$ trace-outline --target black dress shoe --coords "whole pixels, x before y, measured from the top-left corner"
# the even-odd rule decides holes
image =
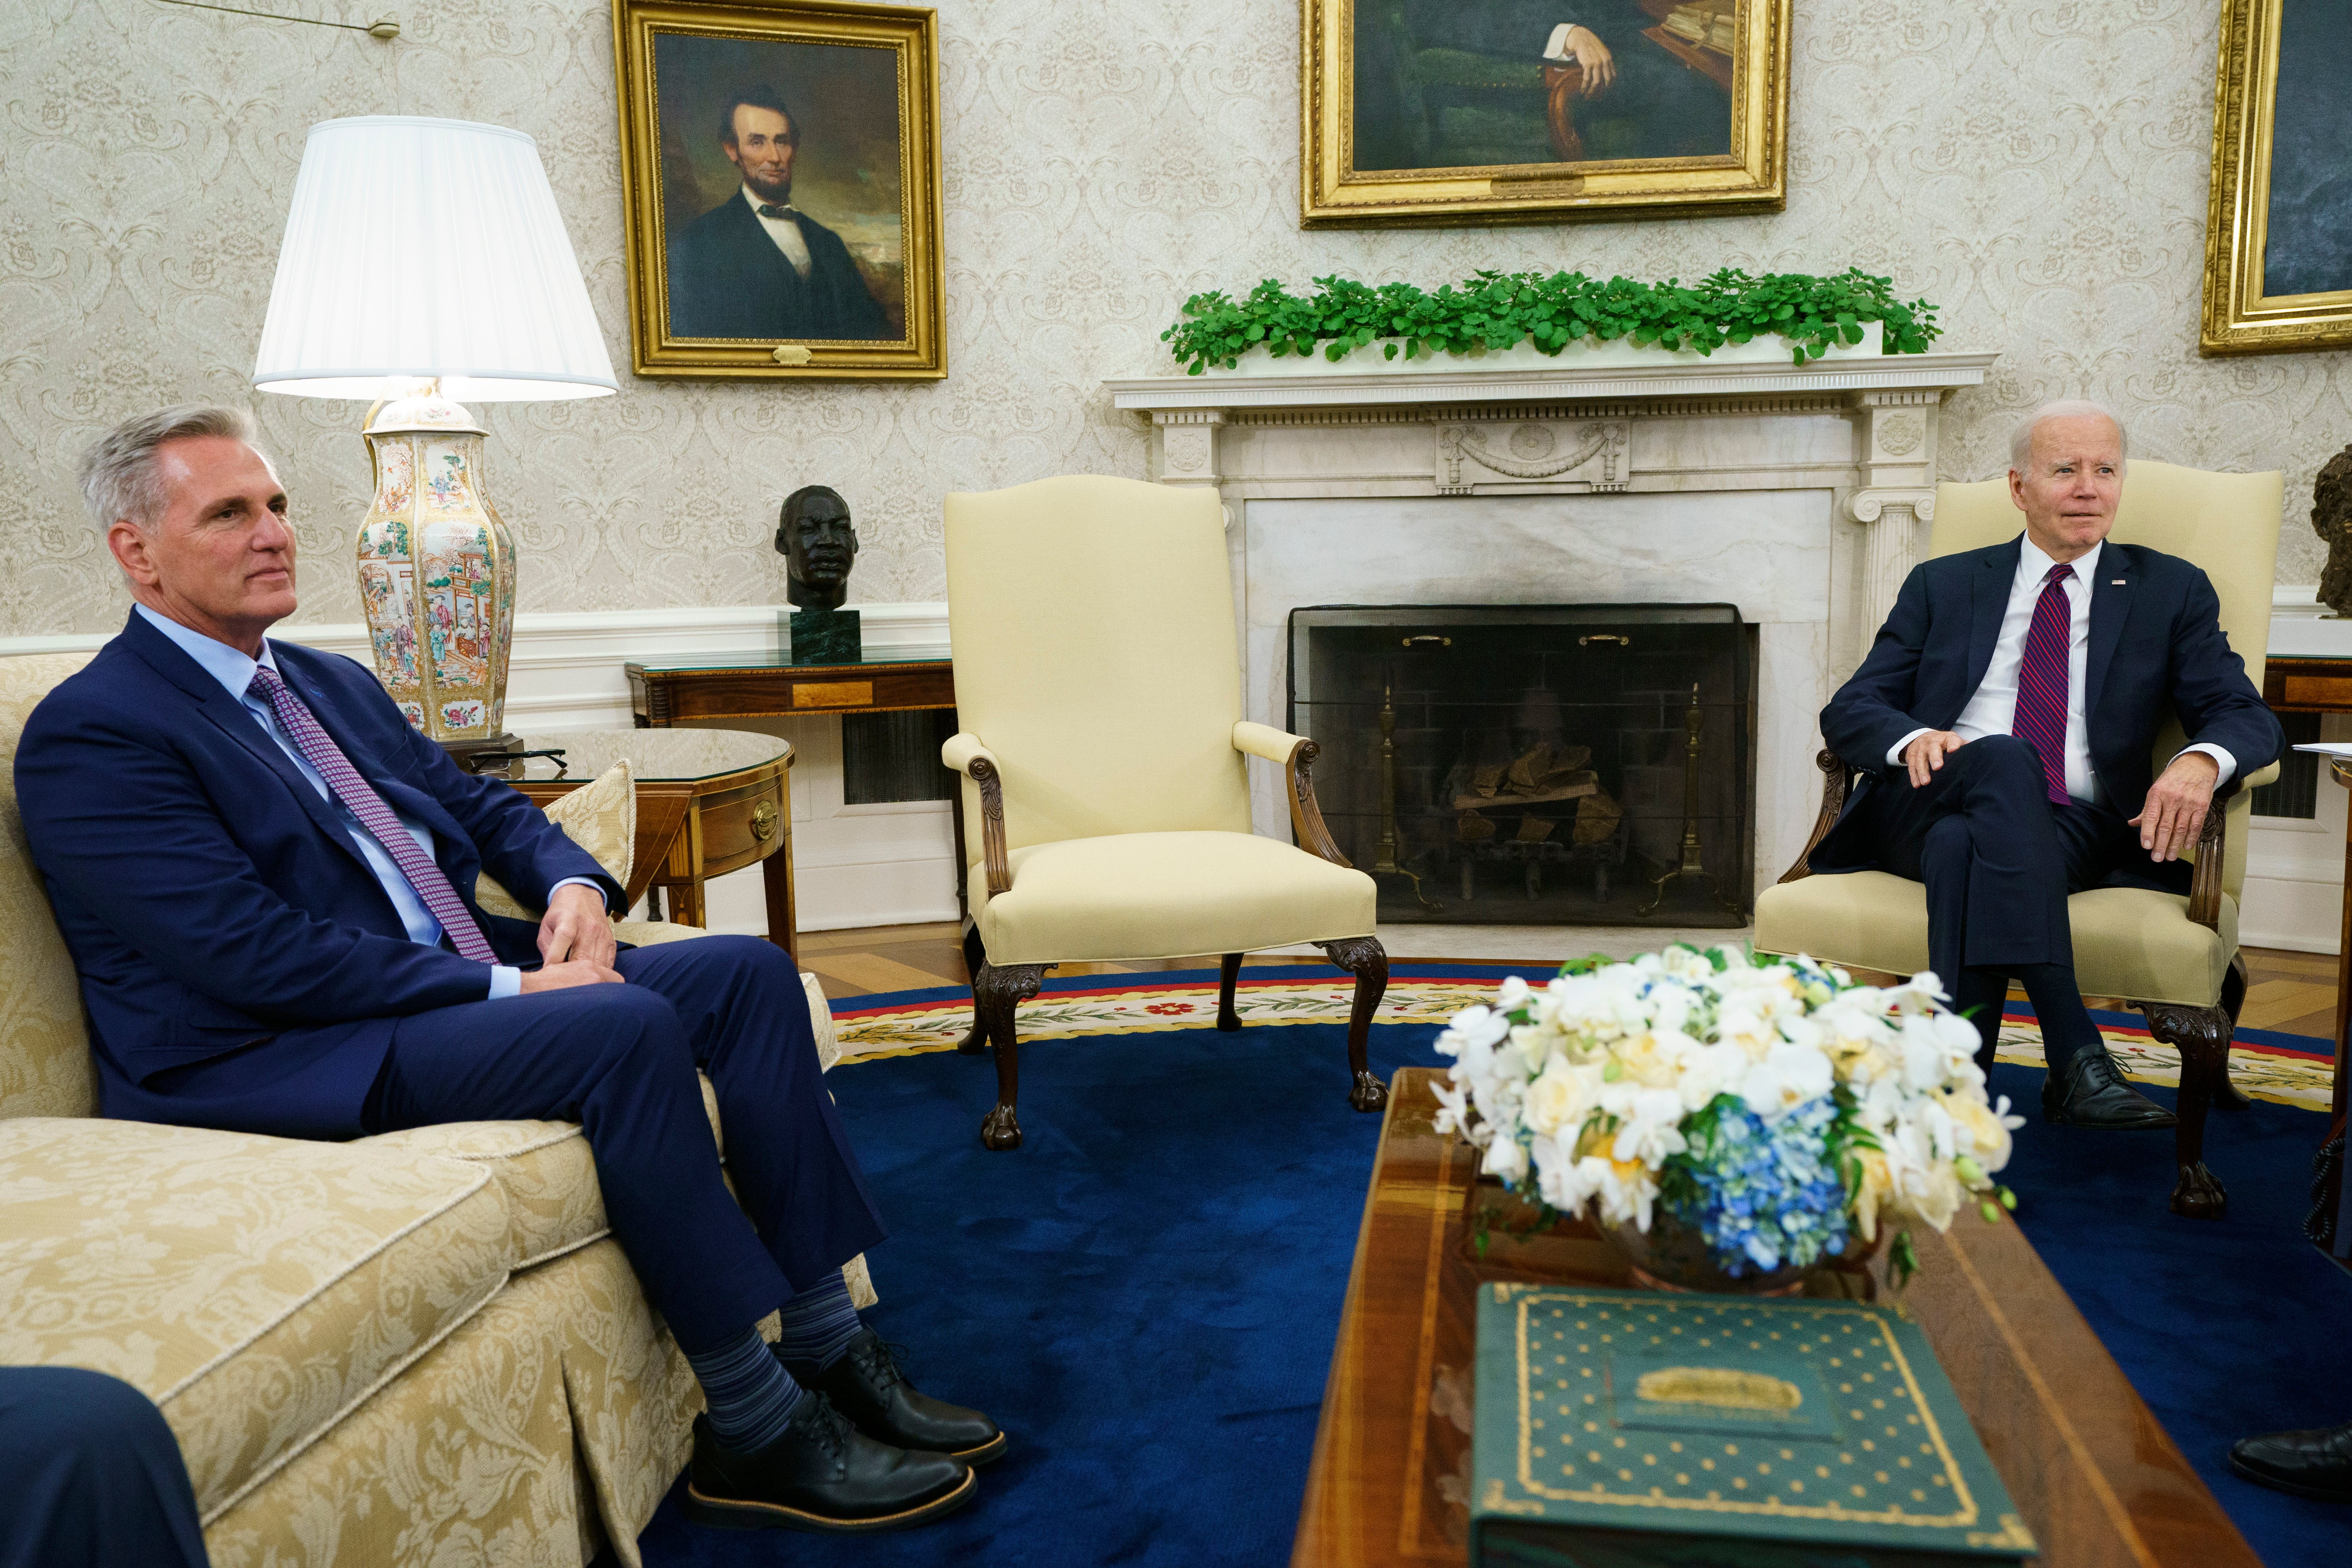
[[[968,1502],[976,1492],[977,1478],[964,1462],[935,1452],[910,1452],[871,1440],[856,1430],[821,1394],[811,1394],[784,1432],[766,1447],[748,1455],[719,1444],[704,1415],[696,1417],[686,1512],[694,1522],[732,1529],[786,1528],[817,1531],[867,1532],[906,1528],[946,1515]]]
[[[2085,1047],[2062,1068],[2046,1078],[2042,1095],[2045,1121],[2105,1130],[2153,1130],[2176,1126],[2178,1117],[2128,1087],[2118,1065],[2105,1048]]]
[[[2327,1502],[2352,1503],[2352,1423],[2332,1428],[2284,1431],[2250,1437],[2234,1444],[2230,1456],[2231,1467],[2241,1476],[2258,1484],[2297,1496]]]
[[[809,1361],[784,1360],[786,1370],[804,1387],[822,1394],[866,1437],[897,1447],[940,1452],[972,1465],[990,1463],[1006,1452],[1008,1439],[991,1419],[976,1411],[952,1405],[921,1394],[908,1382],[890,1350],[871,1329],[863,1329],[835,1361],[822,1371]]]

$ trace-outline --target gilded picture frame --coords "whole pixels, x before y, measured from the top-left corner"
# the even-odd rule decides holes
[[[1301,0],[1301,226],[1306,228],[1549,222],[1780,211],[1786,199],[1790,0],[1589,0],[1565,6],[1545,0],[1496,0],[1473,8],[1450,0]]]
[[[927,8],[778,0],[614,0],[613,16],[633,371],[642,377],[772,380],[910,380],[945,376],[937,12]]]
[[[2352,109],[2342,94],[2343,72],[2352,58],[2352,0],[2224,0],[2220,39],[2200,352],[2218,355],[2352,348],[2352,182],[2342,176],[2344,147],[2352,137]]]

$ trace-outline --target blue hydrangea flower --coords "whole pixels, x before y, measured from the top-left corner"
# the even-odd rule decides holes
[[[1718,1267],[1734,1279],[1769,1272],[1790,1266],[1806,1268],[1843,1251],[1849,1237],[1844,1188],[1828,1153],[1826,1136],[1838,1111],[1833,1100],[1823,1099],[1770,1122],[1727,1099],[1719,1101],[1711,1133],[1704,1134],[1675,1163],[1687,1172],[1696,1191],[1664,1205],[1677,1221],[1702,1233]]]

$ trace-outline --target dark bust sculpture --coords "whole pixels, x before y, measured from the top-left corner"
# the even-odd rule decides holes
[[[793,492],[782,504],[774,547],[788,559],[788,601],[799,609],[838,609],[845,599],[849,574],[859,546],[848,507],[837,492],[826,486],[811,484]]]
[[[793,492],[782,504],[774,546],[787,559],[788,601],[796,608],[789,622],[792,662],[798,664],[856,663],[863,658],[860,616],[856,611],[841,609],[858,544],[848,507],[837,492],[826,486],[810,485]]]
[[[2339,617],[2352,618],[2352,446],[2348,446],[2323,466],[2315,481],[2311,521],[2316,534],[2328,544],[2329,552],[2315,596]]]

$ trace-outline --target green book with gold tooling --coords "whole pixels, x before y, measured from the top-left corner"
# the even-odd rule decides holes
[[[1901,1568],[2027,1562],[2037,1549],[1919,1329],[1889,1309],[1832,1300],[1774,1300],[1494,1282],[1479,1287],[1470,1560],[1480,1568]]]

